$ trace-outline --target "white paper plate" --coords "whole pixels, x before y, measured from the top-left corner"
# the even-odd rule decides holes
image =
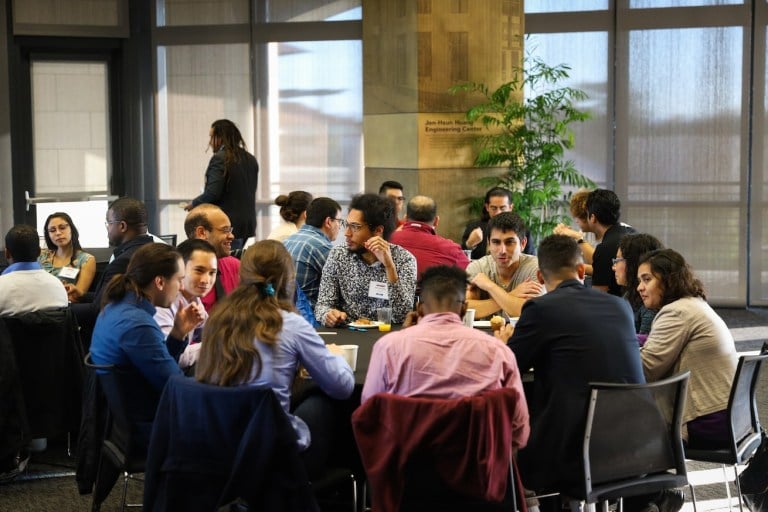
[[[356,328],[365,328],[363,329],[372,328],[377,328],[380,322],[376,321],[372,321],[369,323],[360,323],[356,321],[348,324],[348,326]]]

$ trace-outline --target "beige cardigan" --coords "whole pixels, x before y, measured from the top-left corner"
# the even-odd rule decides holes
[[[687,370],[691,372],[683,417],[683,423],[704,415],[726,409],[738,359],[734,340],[726,324],[702,298],[686,297],[673,302],[663,307],[655,317],[647,340],[641,351],[642,364],[647,381],[653,382]]]

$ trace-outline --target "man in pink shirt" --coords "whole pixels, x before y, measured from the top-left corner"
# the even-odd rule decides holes
[[[463,270],[468,266],[469,260],[459,245],[451,240],[447,239],[436,234],[439,218],[435,201],[429,197],[420,195],[412,198],[407,205],[405,222],[402,228],[392,234],[390,241],[401,246],[413,254],[417,262],[417,274],[419,278],[426,269],[437,265],[455,266]]]
[[[458,268],[447,266],[435,266],[423,273],[421,298],[416,325],[383,336],[374,346],[361,398],[363,402],[376,393],[385,392],[399,395],[440,398],[456,398],[476,395],[484,391],[505,388],[516,390],[518,395],[517,405],[513,419],[515,448],[525,446],[529,435],[529,416],[518,367],[514,355],[500,340],[486,333],[463,325],[462,319],[465,309],[466,272]]]

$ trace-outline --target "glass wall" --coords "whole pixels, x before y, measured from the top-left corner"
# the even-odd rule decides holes
[[[768,290],[763,286],[766,263],[761,247],[766,243],[765,227],[754,229],[765,213],[763,206],[750,208],[757,192],[765,189],[762,169],[750,169],[750,158],[761,157],[759,166],[765,168],[761,148],[750,145],[750,84],[754,79],[762,92],[765,88],[765,74],[751,76],[750,59],[755,59],[755,69],[765,70],[765,43],[751,40],[750,6],[734,1],[708,1],[670,2],[662,0],[614,0],[609,5],[581,2],[583,9],[561,17],[562,3],[526,2],[527,50],[553,64],[564,62],[573,67],[571,83],[590,94],[589,109],[596,118],[579,128],[572,157],[579,168],[600,185],[615,189],[622,200],[622,219],[640,230],[654,234],[668,246],[682,252],[704,283],[711,302],[721,305],[768,304]],[[758,17],[759,33],[765,34],[765,20]],[[763,93],[757,115],[765,116]],[[758,13],[765,9],[761,0]]]
[[[343,202],[362,189],[362,51],[360,37],[350,38],[350,25],[359,29],[361,13],[360,0],[306,1],[228,0],[220,3],[177,0],[156,0],[156,25],[153,35],[156,50],[157,80],[158,188],[161,208],[161,230],[165,233],[177,233],[182,241],[185,212],[178,206],[199,194],[204,184],[204,173],[212,152],[207,148],[209,127],[214,120],[227,117],[238,125],[248,147],[261,164],[257,194],[257,237],[264,238],[279,221],[278,207],[271,206],[276,195],[301,188],[317,196],[327,195]]]

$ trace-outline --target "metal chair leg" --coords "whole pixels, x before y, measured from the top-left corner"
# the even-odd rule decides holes
[[[124,512],[126,507],[127,491],[129,476],[128,472],[124,472],[124,480],[122,496],[121,505],[121,511]]]
[[[698,512],[695,492],[693,484],[689,481],[689,487],[691,492],[691,496],[694,510],[694,512]]]
[[[728,481],[728,477],[727,473],[726,466],[725,464],[721,464],[722,468],[724,477],[724,482],[726,489],[727,498],[728,500],[729,512],[733,512],[732,503],[732,498]]]
[[[740,485],[738,472],[737,465],[734,464],[733,468],[734,470],[735,482],[739,504],[739,508],[740,512],[744,512],[743,507],[743,501],[744,503],[742,492]]]

